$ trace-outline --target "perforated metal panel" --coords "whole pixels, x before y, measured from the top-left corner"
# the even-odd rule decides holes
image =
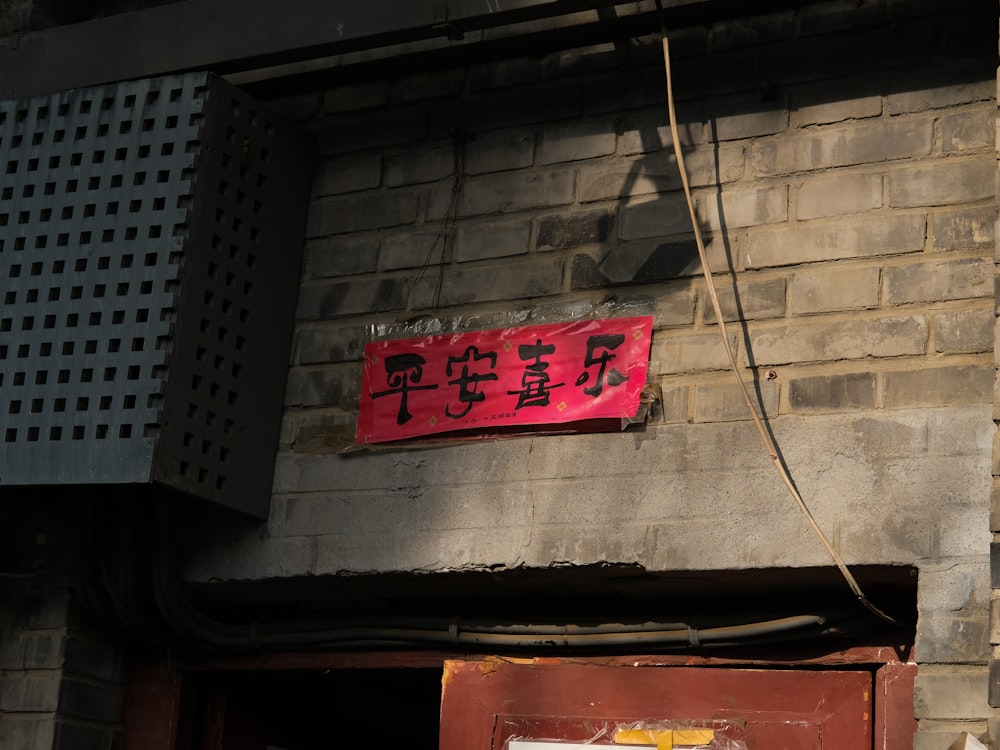
[[[260,515],[267,509],[301,255],[301,235],[308,198],[308,157],[303,138],[278,122],[259,105],[229,85],[204,73],[145,80],[0,104],[0,425],[0,485],[157,483]]]

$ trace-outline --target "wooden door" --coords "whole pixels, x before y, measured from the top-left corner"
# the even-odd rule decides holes
[[[447,661],[444,672],[439,750],[505,750],[510,737],[610,744],[615,726],[633,721],[656,721],[715,727],[719,735],[744,743],[748,750],[870,750],[873,746],[873,676],[867,671],[619,666],[556,663],[552,664],[488,660],[480,661]]]

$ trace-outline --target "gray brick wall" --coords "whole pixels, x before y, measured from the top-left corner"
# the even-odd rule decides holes
[[[6,750],[110,750],[120,729],[125,692],[125,663],[122,648],[96,633],[96,629],[77,609],[68,591],[46,584],[15,582],[0,587],[0,746]]]
[[[1000,723],[997,719],[997,708],[1000,704],[1000,599],[1000,577],[997,573],[1000,559],[1000,548],[997,544],[1000,533],[1000,440],[995,435],[993,447],[990,528],[993,533],[991,548],[991,582],[992,586],[989,634],[990,660],[988,698],[994,712],[990,728],[995,736],[1000,735]],[[984,330],[991,315],[977,316],[977,311],[968,310],[964,316],[941,320],[939,335],[943,347],[976,349],[985,345],[989,338],[989,332]],[[973,148],[977,144],[990,142],[988,122],[984,127],[974,116],[960,117],[947,117],[942,123],[945,148],[954,147],[960,151]],[[979,219],[969,216],[949,226],[943,225],[940,232],[942,239],[950,242],[952,236],[986,239],[976,229],[979,222],[996,218],[996,211],[980,215]],[[1000,424],[1000,350],[996,345],[1000,331],[1000,318],[993,318],[994,363],[992,378],[995,421]],[[995,264],[993,270],[994,296],[992,313],[1000,314],[998,299],[1000,272]],[[1000,263],[1000,238],[994,238],[994,263]],[[993,147],[1000,155],[1000,136],[993,127]],[[993,91],[1000,96],[1000,84]],[[1000,71],[996,80],[1000,83]],[[995,174],[998,186],[1000,178]]]
[[[425,572],[621,562],[657,571],[828,565],[829,561],[786,498],[746,416],[717,334],[669,144],[658,43],[636,40],[627,71],[607,48],[594,48],[342,87],[285,105],[302,114],[321,144],[271,517],[266,528],[196,544],[188,574],[200,580],[421,570]],[[990,638],[989,524],[995,411],[996,27],[984,2],[937,3],[827,2],[747,22],[686,30],[674,39],[681,131],[702,227],[740,366],[759,382],[758,396],[804,497],[849,564],[913,565],[919,570],[916,658],[920,663],[917,748],[946,746],[963,727],[981,735],[996,718],[987,703]],[[551,437],[340,457],[353,435],[362,349],[371,325],[434,317],[486,321],[490,316],[585,309],[607,301],[643,303],[656,314],[651,368],[662,393],[662,419],[633,434]]]

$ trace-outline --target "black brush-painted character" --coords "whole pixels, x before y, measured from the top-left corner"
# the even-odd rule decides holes
[[[413,385],[421,381],[426,360],[417,353],[405,353],[390,356],[385,359],[385,365],[389,389],[371,394],[373,399],[396,394],[401,394],[400,404],[397,416],[397,425],[402,425],[412,419],[412,415],[408,410],[408,395],[410,391],[438,389],[439,385]]]

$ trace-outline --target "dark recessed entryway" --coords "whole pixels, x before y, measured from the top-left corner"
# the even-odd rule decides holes
[[[192,748],[220,750],[317,750],[352,744],[364,745],[401,744],[412,750],[435,750],[438,746],[438,732],[442,670],[427,668],[401,669],[345,669],[317,671],[204,673],[198,676],[196,693],[201,697],[189,710],[187,734]]]

